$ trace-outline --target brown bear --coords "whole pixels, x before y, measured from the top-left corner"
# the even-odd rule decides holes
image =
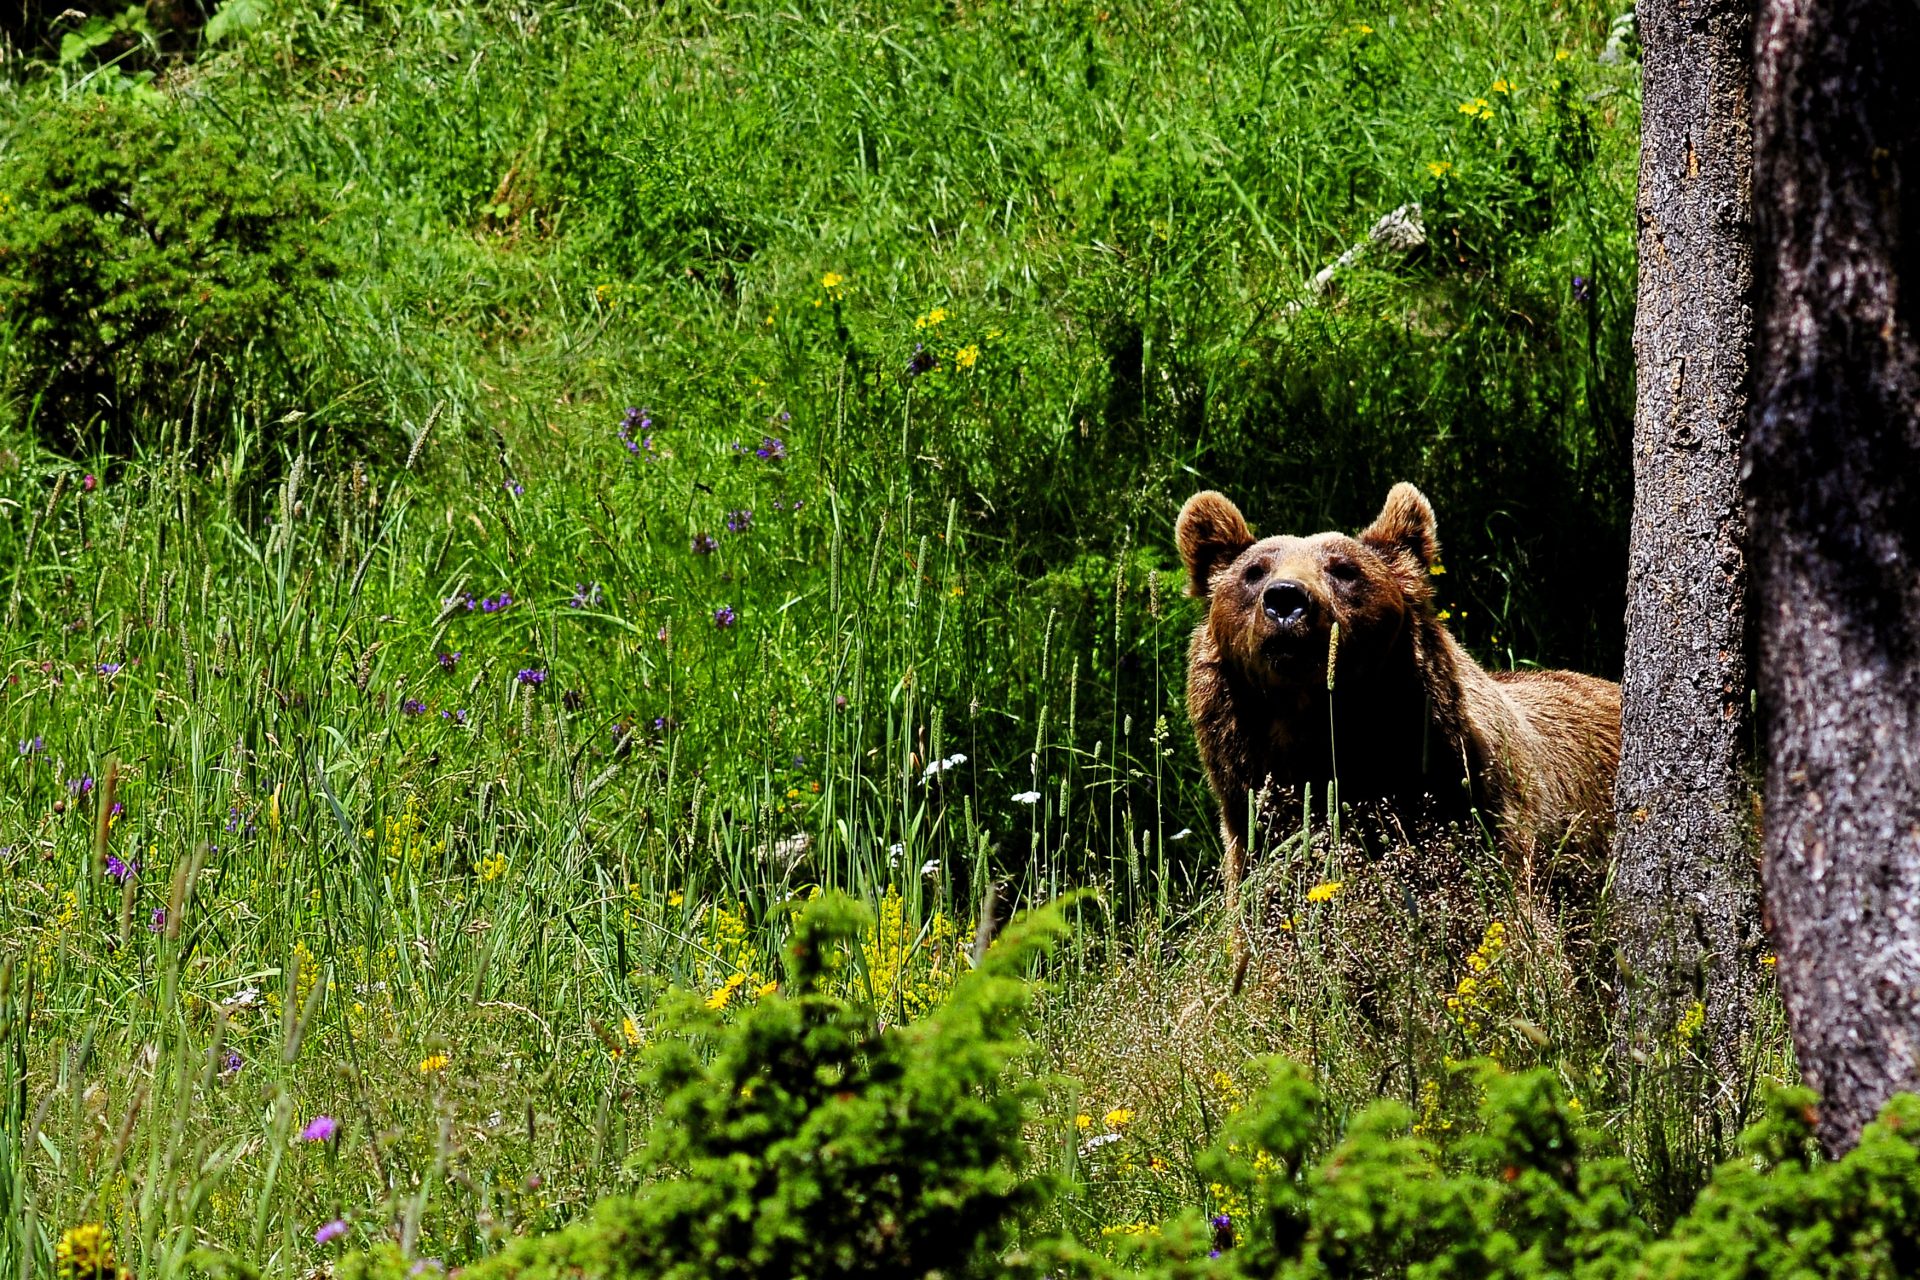
[[[1217,492],[1200,492],[1185,504],[1176,526],[1190,594],[1208,600],[1208,615],[1192,635],[1187,690],[1188,711],[1220,810],[1230,898],[1236,898],[1247,867],[1249,798],[1298,806],[1303,787],[1319,798],[1335,780],[1339,802],[1377,802],[1388,810],[1452,820],[1477,812],[1488,821],[1516,874],[1531,880],[1537,858],[1570,859],[1590,885],[1606,861],[1620,740],[1619,686],[1606,680],[1564,671],[1489,672],[1474,663],[1435,614],[1430,576],[1439,556],[1432,505],[1415,487],[1395,484],[1379,516],[1355,537],[1336,533],[1256,539],[1236,505]]]

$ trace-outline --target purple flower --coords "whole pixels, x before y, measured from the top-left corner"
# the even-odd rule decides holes
[[[402,704],[401,711],[408,716],[418,716],[424,714],[428,709],[427,704],[423,701],[416,698],[408,698]]]
[[[137,864],[126,861],[114,854],[108,854],[105,860],[104,867],[106,874],[123,883],[133,878],[138,869]]]
[[[467,711],[462,710],[444,710],[440,713],[442,719],[449,720],[458,725],[463,725],[467,723]]]
[[[36,735],[32,739],[20,742],[17,753],[22,756],[26,756],[44,751],[44,742],[42,736]]]
[[[651,457],[654,449],[652,438],[646,433],[652,425],[650,417],[644,410],[629,407],[626,411],[617,432],[619,440],[631,455],[638,456],[644,452]]]
[[[88,774],[69,780],[67,784],[70,795],[83,797],[90,793],[94,787],[94,779]]]
[[[545,683],[549,674],[546,669],[536,669],[528,668],[519,670],[516,674],[516,678],[522,685],[537,687]]]
[[[576,584],[573,596],[568,602],[569,607],[580,609],[595,607],[601,604],[601,595],[598,583],[584,585]]]
[[[512,496],[518,497],[524,495],[524,486],[516,480],[510,479],[504,482],[504,488],[506,492]]]
[[[250,838],[254,831],[254,827],[247,816],[236,806],[230,806],[228,819],[225,825],[226,832],[238,835],[242,840]]]
[[[729,512],[726,519],[726,527],[729,532],[736,533],[746,532],[751,526],[753,515],[752,509],[743,509]]]
[[[109,679],[117,674],[122,670],[123,664],[116,662],[103,662],[97,665],[97,670],[100,675]]]
[[[124,804],[116,800],[109,809],[109,817],[117,817],[124,813]]]
[[[710,554],[717,549],[718,544],[716,539],[711,535],[705,532],[699,532],[692,537],[690,549],[693,554],[702,556]]]
[[[244,1061],[241,1055],[235,1050],[229,1049],[222,1058],[222,1063],[219,1075],[230,1078],[238,1074],[244,1065]]]
[[[302,1129],[299,1136],[302,1141],[311,1142],[326,1142],[334,1139],[338,1130],[337,1121],[332,1117],[324,1114],[315,1117]]]
[[[453,651],[437,654],[437,660],[439,665],[444,672],[451,673],[455,670],[462,656],[462,651]]]
[[[735,625],[737,618],[735,610],[729,605],[723,605],[715,610],[713,616],[715,626],[720,629],[727,629]]]
[[[764,460],[783,460],[787,453],[786,445],[782,439],[770,436],[763,436],[762,442],[755,451],[756,456]]]
[[[1573,300],[1577,303],[1584,304],[1590,302],[1593,296],[1592,282],[1589,278],[1581,275],[1574,275],[1571,283]]]
[[[91,473],[84,474],[82,485],[84,491],[90,493],[94,491],[98,484],[97,477]]]
[[[409,1277],[418,1278],[430,1272],[435,1273],[444,1273],[445,1265],[439,1258],[423,1258],[413,1263],[408,1272]]]
[[[324,1245],[346,1234],[348,1230],[347,1224],[342,1220],[337,1218],[324,1224],[316,1230],[314,1239],[317,1245]]]
[[[167,909],[163,907],[153,909],[148,924],[150,932],[159,933],[165,930],[167,923]]]
[[[911,377],[917,377],[938,368],[938,360],[933,354],[925,349],[924,344],[916,343],[914,351],[906,367],[906,373]]]

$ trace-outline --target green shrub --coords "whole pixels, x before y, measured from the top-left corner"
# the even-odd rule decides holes
[[[1638,1213],[1633,1176],[1545,1069],[1509,1075],[1486,1063],[1467,1067],[1477,1111],[1436,1125],[1393,1100],[1367,1107],[1328,1151],[1331,1118],[1303,1069],[1275,1059],[1265,1087],[1231,1118],[1199,1164],[1214,1197],[1211,1219],[1195,1211],[1150,1233],[1123,1236],[1118,1257],[1033,1229],[1063,1185],[1025,1169],[1037,1084],[1011,1082],[1007,1067],[1022,1054],[1028,963],[1060,930],[1057,907],[1017,925],[921,1024],[886,1028],[867,1005],[829,994],[827,980],[869,923],[865,910],[836,895],[808,907],[794,924],[786,995],[768,995],[729,1021],[699,1003],[685,1007],[678,1035],[649,1050],[650,1082],[666,1096],[640,1166],[654,1181],[638,1194],[605,1200],[591,1218],[548,1236],[523,1239],[464,1273],[474,1280],[556,1280],[571,1277],[1080,1276],[1095,1280],[1174,1280],[1203,1275],[1263,1280],[1372,1276],[1498,1280],[1722,1280],[1764,1276],[1903,1277],[1920,1265],[1920,1097],[1897,1098],[1843,1160],[1818,1157],[1808,1090],[1780,1090],[1745,1139],[1746,1156],[1723,1164],[1690,1213],[1659,1239]],[[421,1269],[391,1245],[343,1263],[340,1280],[399,1280]]]
[[[31,414],[41,438],[66,446],[103,424],[111,446],[128,446],[136,426],[151,432],[190,413],[196,378],[206,374],[217,389],[250,378],[253,392],[272,400],[296,395],[306,357],[292,340],[336,265],[324,246],[321,208],[309,182],[259,166],[231,134],[191,135],[173,113],[135,101],[95,97],[44,106],[21,126],[0,179],[10,198],[0,205],[0,303],[12,341],[6,387]]]
[[[474,1280],[536,1280],[582,1274],[674,1277],[996,1275],[1024,1210],[1044,1200],[1047,1183],[1022,1176],[1030,1086],[1009,1083],[1005,1069],[1027,1046],[1020,1033],[1030,998],[1024,970],[1061,930],[1057,911],[1033,917],[1006,934],[933,1015],[911,1026],[885,1026],[870,1005],[829,994],[826,982],[873,922],[865,907],[831,894],[798,915],[788,948],[787,995],[768,994],[728,1021],[705,1003],[688,1003],[679,1014],[679,1035],[648,1050],[649,1081],[665,1097],[639,1166],[661,1179],[637,1196],[608,1199],[589,1220],[547,1237],[524,1240],[465,1273]],[[376,1280],[407,1275],[407,1261],[392,1250],[343,1267],[341,1280]]]

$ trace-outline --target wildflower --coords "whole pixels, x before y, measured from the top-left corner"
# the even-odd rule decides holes
[[[769,980],[756,987],[754,991],[754,998],[758,1000],[763,999],[776,993],[778,988],[778,980]]]
[[[238,1074],[244,1065],[243,1057],[236,1051],[229,1049],[223,1057],[219,1074],[223,1077],[230,1078]]]
[[[745,533],[751,526],[753,515],[752,509],[743,509],[729,512],[726,518],[725,526],[730,533]]]
[[[1080,1151],[1082,1156],[1090,1155],[1101,1148],[1121,1140],[1121,1135],[1116,1132],[1110,1132],[1092,1137],[1082,1144]]]
[[[491,883],[503,877],[508,870],[508,861],[504,854],[497,852],[480,862],[477,869],[482,883]]]
[[[324,1224],[316,1230],[314,1238],[317,1245],[324,1245],[346,1234],[348,1227],[344,1220],[336,1218]]]
[[[116,662],[102,662],[96,667],[98,674],[109,679],[118,674],[123,669],[123,664]]]
[[[569,607],[577,609],[596,607],[601,603],[601,594],[598,582],[585,585],[576,584],[573,595],[568,602]]]
[[[828,271],[820,277],[820,286],[831,293],[836,292],[841,289],[845,282],[845,277],[838,272]]]
[[[1130,1108],[1120,1107],[1109,1111],[1103,1118],[1104,1123],[1111,1129],[1120,1129],[1131,1123],[1135,1114]]]
[[[92,473],[88,473],[83,476],[82,487],[84,492],[92,493],[97,488],[98,480],[96,476]]]
[[[933,354],[925,349],[924,345],[917,343],[906,367],[906,373],[912,377],[917,377],[938,368],[938,360]]]
[[[463,709],[443,710],[440,717],[457,725],[466,725],[468,713]]]
[[[1011,796],[1013,802],[1029,806],[1035,804],[1041,797],[1041,793],[1036,790],[1022,791]]]
[[[1441,179],[1451,174],[1453,166],[1450,162],[1436,161],[1427,163],[1426,168],[1432,178]]]
[[[1585,304],[1591,301],[1593,296],[1592,283],[1588,277],[1581,275],[1576,275],[1571,278],[1572,298],[1576,303]]]
[[[44,751],[44,741],[41,735],[37,735],[32,738],[21,742],[18,748],[18,754],[24,757]]]
[[[625,1015],[622,1020],[622,1034],[629,1045],[636,1046],[641,1043],[642,1036],[637,1024],[631,1015]]]
[[[437,1258],[424,1258],[415,1261],[409,1269],[408,1276],[416,1280],[430,1272],[445,1273],[445,1265],[443,1261]]]
[[[508,494],[515,497],[523,496],[524,492],[524,486],[516,480],[511,478],[504,482],[503,487]]]
[[[337,1136],[338,1126],[336,1120],[329,1115],[322,1114],[311,1120],[301,1131],[299,1136],[302,1141],[311,1142],[330,1142]]]
[[[543,685],[549,677],[549,672],[545,669],[524,668],[517,671],[516,678],[521,685],[536,687]]]
[[[152,911],[148,924],[150,932],[159,933],[165,930],[168,917],[166,907],[158,907]]]
[[[1570,59],[1572,55],[1567,49],[1558,49],[1555,54],[1555,59],[1556,63],[1564,62]]]
[[[113,854],[108,854],[105,860],[104,867],[106,874],[123,883],[133,878],[137,872],[137,864],[126,861]]]
[[[711,535],[705,532],[695,533],[691,541],[690,549],[693,554],[702,556],[710,554],[716,550],[718,545],[717,540]],[[664,642],[665,637],[663,628],[661,638]]]
[[[737,619],[736,611],[728,604],[715,609],[713,616],[715,627],[721,629],[728,629],[734,626]]]
[[[416,698],[408,698],[402,704],[401,711],[408,716],[418,716],[423,714],[428,710],[427,703]]]
[[[747,975],[741,972],[735,972],[705,1000],[705,1007],[711,1011],[723,1010],[745,983]]]
[[[1675,1034],[1676,1041],[1683,1045],[1693,1039],[1700,1031],[1704,1025],[1705,1015],[1703,1003],[1696,1000],[1685,1010],[1676,1027]]]
[[[1074,1122],[1077,1129],[1084,1131],[1090,1129],[1093,1123],[1092,1117],[1084,1112],[1075,1116]]]
[[[949,757],[931,762],[927,765],[923,775],[923,783],[930,782],[943,772],[950,770],[966,762],[967,758],[964,754],[956,753]]]
[[[765,460],[783,460],[786,456],[787,451],[784,441],[778,437],[768,436],[763,436],[761,444],[755,450],[756,457]]]
[[[452,673],[456,668],[462,656],[462,651],[452,651],[450,652],[442,652],[437,655],[437,661],[443,672]]]
[[[1460,113],[1469,117],[1484,120],[1491,119],[1494,114],[1488,99],[1478,97],[1461,103],[1457,108]]]
[[[955,366],[961,370],[972,370],[977,363],[980,353],[978,345],[970,343],[956,351],[954,358]]]
[[[670,907],[678,907],[684,904],[684,895],[681,891],[670,891],[667,897],[667,905]]]
[[[917,318],[915,322],[916,331],[937,327],[947,319],[947,313],[944,308],[936,307],[929,312]]]
[[[1495,80],[1490,88],[1491,92],[1502,94],[1511,94],[1515,88],[1512,82],[1503,77]]]
[[[88,774],[69,780],[67,784],[69,794],[79,797],[84,797],[91,792],[95,784],[94,779]]]
[[[60,1280],[115,1280],[118,1270],[112,1243],[103,1226],[96,1223],[81,1223],[63,1232],[56,1246],[56,1274]]]
[[[1309,903],[1324,903],[1332,900],[1341,890],[1344,882],[1340,881],[1328,881],[1316,885],[1307,892],[1306,898]]]
[[[1175,842],[1182,841],[1188,838],[1192,835],[1192,829],[1184,827],[1181,830],[1168,837],[1169,842]]]
[[[419,1072],[425,1076],[442,1072],[449,1066],[449,1057],[444,1053],[434,1053],[423,1058],[418,1065]]]

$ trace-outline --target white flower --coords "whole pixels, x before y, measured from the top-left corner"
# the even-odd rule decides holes
[[[928,764],[923,774],[923,782],[928,782],[941,773],[966,762],[968,757],[960,753],[956,753],[944,759],[934,761]]]
[[[930,859],[920,867],[920,873],[923,878],[930,878],[938,875],[940,867],[939,859]]]
[[[1011,798],[1013,802],[1025,805],[1031,805],[1037,802],[1041,797],[1041,793],[1035,789],[1023,792],[1015,793]]]
[[[1167,838],[1171,841],[1180,841],[1189,837],[1192,833],[1191,828],[1182,828],[1181,830]]]
[[[896,842],[889,846],[887,852],[890,867],[897,867],[899,859],[903,851],[903,844]]]
[[[260,995],[259,989],[254,987],[248,987],[240,990],[223,1003],[223,1007],[230,1009],[242,1009],[251,1007],[257,1003]]]
[[[1084,1157],[1105,1146],[1121,1140],[1122,1135],[1118,1133],[1107,1133],[1089,1138],[1080,1148],[1080,1154]]]

